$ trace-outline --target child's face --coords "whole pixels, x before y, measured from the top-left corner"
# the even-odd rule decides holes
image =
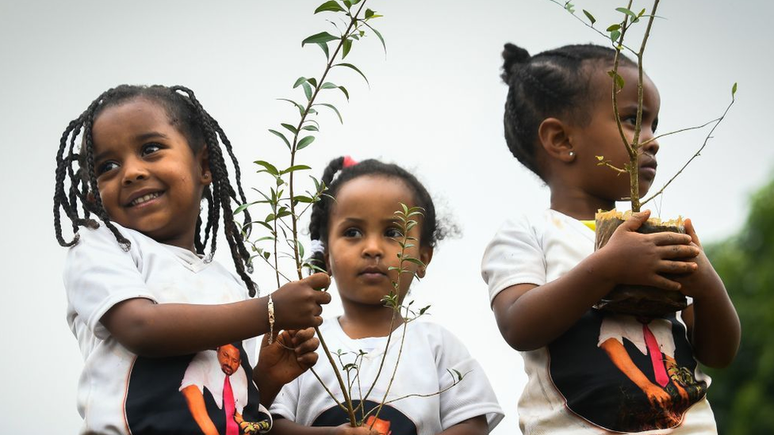
[[[579,168],[583,172],[578,180],[584,191],[592,197],[615,201],[630,196],[628,174],[619,174],[611,168],[598,165],[597,155],[602,157],[618,168],[623,168],[629,159],[617,126],[612,105],[611,90],[611,79],[603,69],[599,69],[591,79],[592,92],[597,96],[591,109],[591,120],[589,124],[573,131],[572,144],[578,157]],[[618,94],[618,106],[623,131],[629,142],[633,139],[637,108],[637,68],[627,66],[619,69],[619,74],[625,79],[625,86]],[[639,143],[646,141],[655,136],[660,106],[660,96],[653,82],[645,75],[643,86],[643,113]],[[657,141],[653,141],[642,147],[638,162],[639,168],[639,187],[640,195],[646,194],[654,181],[657,165],[655,156],[659,148]]]
[[[394,212],[401,209],[400,203],[412,206],[414,201],[412,193],[401,179],[381,176],[362,176],[349,181],[340,188],[331,212],[326,260],[339,292],[345,309],[359,305],[384,305],[380,300],[392,290],[392,281],[397,281],[397,271],[388,271],[389,266],[399,267],[397,255],[401,249],[399,243],[403,238],[400,224]],[[424,270],[419,270],[416,264],[405,261],[404,266],[412,273],[405,273],[401,276],[400,299],[404,298],[416,271],[420,277],[424,276]],[[406,249],[405,254],[418,258],[427,265],[432,257],[432,247],[420,247],[417,240],[410,243],[416,246]],[[411,229],[409,235],[419,239],[421,222]]]
[[[105,209],[111,220],[125,227],[139,231],[159,242],[177,246],[192,250],[196,224],[204,186],[210,182],[209,170],[204,152],[195,157],[186,139],[171,123],[165,110],[157,104],[144,99],[135,99],[106,109],[95,119],[92,131],[94,146],[95,168],[99,192]]]

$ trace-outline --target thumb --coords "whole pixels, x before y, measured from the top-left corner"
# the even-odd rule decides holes
[[[641,227],[648,219],[651,213],[650,210],[646,210],[637,213],[633,213],[621,226],[628,231],[635,231]]]
[[[327,273],[318,272],[302,279],[300,283],[308,285],[313,288],[317,290],[325,290],[329,287],[330,283],[330,277]]]
[[[691,219],[686,219],[684,223],[684,227],[686,232],[691,238],[693,243],[694,243],[701,248],[701,244],[697,234],[694,227]]]

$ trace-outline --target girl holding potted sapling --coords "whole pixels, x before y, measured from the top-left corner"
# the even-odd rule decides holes
[[[526,50],[510,44],[505,45],[503,79],[509,86],[504,118],[506,142],[513,155],[547,184],[551,192],[550,209],[535,216],[524,216],[506,221],[483,254],[482,275],[488,285],[492,307],[503,338],[523,355],[528,381],[519,403],[520,427],[524,433],[599,433],[600,429],[617,432],[710,433],[718,431],[706,395],[710,379],[697,368],[697,361],[711,367],[725,367],[734,359],[740,340],[740,323],[724,286],[703,252],[691,220],[685,220],[685,234],[669,233],[640,234],[636,230],[649,219],[649,211],[635,213],[618,228],[605,246],[595,251],[594,216],[598,210],[612,210],[616,202],[629,196],[628,178],[598,164],[600,154],[612,165],[623,167],[628,160],[611,102],[611,71],[616,53],[614,49],[593,45],[571,45],[530,56]],[[593,307],[618,284],[645,285],[685,294],[690,302],[684,310],[659,317],[610,313]],[[658,144],[655,138],[661,96],[652,81],[645,76],[639,159],[640,194],[646,193],[656,176]],[[617,95],[618,111],[625,135],[631,141],[636,123],[638,100],[636,63],[619,54],[619,73],[625,84]]]

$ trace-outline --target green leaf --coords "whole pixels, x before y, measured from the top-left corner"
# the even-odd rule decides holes
[[[627,8],[621,7],[617,8],[616,7],[616,11],[623,13],[631,17],[632,19],[637,20],[638,18],[637,14],[636,14]]]
[[[621,28],[620,24],[612,24],[614,25],[610,25],[606,30],[608,32],[612,32],[618,30],[622,29]]]
[[[297,240],[297,245],[299,253],[299,257],[304,258],[304,248],[301,242]]]
[[[326,2],[319,6],[314,12],[314,14],[327,11],[337,12],[341,12],[345,11],[335,0],[331,0]]]
[[[262,170],[258,172],[260,172],[264,171],[276,176],[277,175],[279,175],[279,172],[275,166],[268,162],[261,160],[256,160],[258,161],[254,161],[254,163],[265,168]]]
[[[610,38],[612,42],[616,42],[620,37],[621,36],[621,32],[617,30],[610,32]]]
[[[355,71],[361,75],[369,86],[370,88],[370,83],[365,75],[355,66],[349,63],[341,63],[333,65],[334,67],[341,66],[349,68]]]
[[[284,98],[280,98],[277,100],[288,102],[296,106],[299,111],[299,112],[302,116],[305,109],[302,105],[292,100]]]
[[[323,42],[321,42],[316,44],[321,48],[325,55],[326,59],[330,59],[330,55],[327,43]]]
[[[333,110],[337,115],[341,123],[343,124],[343,119],[340,113],[336,107],[331,104],[325,103],[319,103],[316,105],[321,105],[329,108]]]
[[[290,150],[291,146],[291,145],[287,138],[284,135],[284,134],[278,131],[271,129],[269,129],[269,131],[282,139]]]
[[[342,59],[346,58],[350,51],[352,46],[352,40],[348,38],[343,41],[343,46]]]
[[[370,9],[366,9],[365,14],[365,18],[368,19],[374,16],[374,11]]]
[[[383,47],[383,49],[386,55],[387,50],[386,49],[386,44],[384,39],[381,33],[371,26],[366,23],[366,24],[374,33],[379,39]]]
[[[314,78],[309,78],[308,81],[312,86],[316,88],[318,85],[317,80]]]
[[[338,88],[340,89],[345,96],[348,101],[349,99],[349,94],[347,90],[344,86],[339,86]]]
[[[252,202],[250,203],[242,204],[233,211],[233,214],[236,215],[240,213],[249,207],[257,203],[258,202]]]
[[[617,90],[622,90],[625,84],[625,81],[622,76],[615,71],[611,70],[612,71],[608,71],[608,75],[614,80],[615,84]]]
[[[296,150],[300,150],[306,147],[310,144],[315,140],[315,136],[307,136],[303,138],[297,143]]]
[[[303,127],[302,126],[302,130],[318,132],[319,130],[317,126],[313,125],[307,125]]]
[[[296,133],[297,135],[298,131],[295,126],[286,123],[282,123],[281,125],[295,135]]]
[[[302,48],[306,44],[314,43],[318,44],[323,43],[323,44],[331,41],[337,40],[340,38],[327,32],[321,32],[314,35],[308,37],[302,41]]]
[[[281,171],[280,174],[286,174],[292,172],[303,170],[310,170],[311,168],[310,166],[304,165],[295,165]]]
[[[738,86],[737,82],[735,82],[732,87],[732,98],[734,97],[737,91],[738,87]]]
[[[587,10],[583,9],[582,11],[589,20],[592,26],[595,24],[596,20],[594,16],[589,12]]]
[[[293,86],[294,89],[301,85],[303,83],[307,81],[307,78],[303,77],[299,77],[296,81]]]
[[[338,87],[338,86],[330,82],[325,82],[321,87],[321,89],[334,89]]]
[[[314,202],[313,198],[312,198],[308,196],[301,195],[293,197],[293,200],[298,203],[312,203]]]
[[[306,100],[311,100],[312,98],[312,87],[306,82],[302,84],[306,98],[308,99]]]

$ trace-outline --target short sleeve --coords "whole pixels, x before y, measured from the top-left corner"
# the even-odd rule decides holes
[[[485,250],[482,261],[482,277],[488,286],[490,302],[504,289],[517,284],[528,284],[543,285],[546,281],[546,272],[545,257],[534,228],[530,224],[527,218],[523,218],[507,221],[500,229]]]
[[[504,415],[486,374],[476,359],[471,356],[462,342],[445,328],[432,324],[436,331],[428,336],[434,337],[436,360],[440,390],[445,389],[453,384],[459,373],[464,378],[457,384],[440,394],[440,417],[442,426],[444,430],[461,422],[485,414],[490,430],[499,424]]]
[[[199,352],[190,362],[185,372],[180,386],[179,391],[183,391],[187,387],[193,385],[197,387],[203,394],[203,387],[208,374],[207,365],[208,361],[205,354],[205,352]]]
[[[271,405],[269,410],[271,415],[276,415],[291,421],[296,421],[297,417],[296,415],[300,397],[300,383],[304,376],[299,376],[298,378],[284,385],[272,404]]]
[[[133,298],[144,298],[155,300],[149,292],[137,265],[136,243],[133,243],[129,252],[123,251],[113,234],[102,224],[98,229],[94,230],[86,228],[81,230],[79,242],[69,249],[65,263],[63,278],[68,300],[68,310],[67,319],[71,327],[77,321],[82,322],[97,338],[104,339],[108,337],[109,333],[100,322],[103,315],[118,302]]]

